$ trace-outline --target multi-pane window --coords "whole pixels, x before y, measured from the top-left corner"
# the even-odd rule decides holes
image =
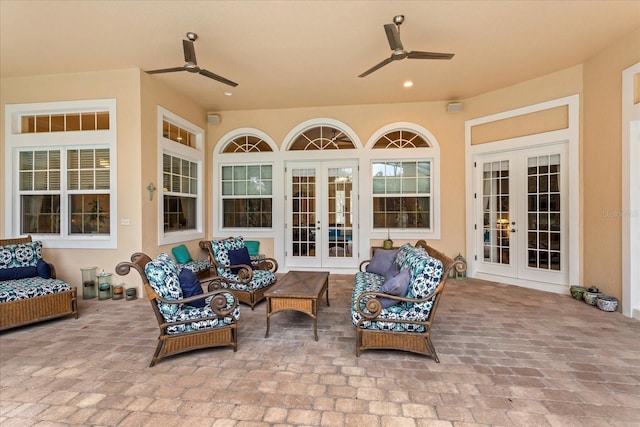
[[[116,211],[117,207],[115,167],[115,150],[117,145],[116,122],[116,99],[111,99],[88,100],[6,105],[8,131],[5,140],[8,154],[5,158],[4,177],[9,187],[5,212],[9,224],[7,235],[22,235],[31,234],[35,239],[46,240],[49,248],[117,248]]]
[[[415,228],[430,229],[432,222],[432,196],[431,173],[431,161],[409,161],[402,160],[398,161],[372,161],[373,223],[373,228],[400,229]]]
[[[62,230],[61,220],[69,221],[66,225],[67,234],[72,235],[100,234],[109,235],[111,230],[110,217],[110,166],[109,149],[74,149],[19,151],[19,186],[21,213],[20,232],[24,234],[60,234]]]
[[[204,207],[203,198],[204,130],[158,105],[158,141],[161,155],[158,160],[159,181],[161,182],[159,196],[158,240],[159,244],[168,244],[204,238]],[[152,183],[148,187],[152,198],[154,187]]]
[[[194,229],[197,227],[197,206],[198,184],[198,165],[196,162],[167,154],[163,154],[163,195],[164,228],[165,232]]]
[[[261,165],[237,165],[221,166],[222,224],[223,228],[271,228],[273,223],[272,213],[273,173],[271,165]]]

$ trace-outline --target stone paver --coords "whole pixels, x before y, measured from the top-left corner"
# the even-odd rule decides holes
[[[348,426],[553,426],[640,425],[640,322],[593,308],[571,297],[471,279],[449,281],[437,313],[432,339],[442,362],[400,351],[366,351],[355,358],[355,331],[349,320],[349,306],[353,275],[331,275],[330,280],[330,307],[320,304],[318,323],[319,342],[313,339],[311,317],[285,311],[272,319],[272,327],[279,332],[265,339],[265,306],[262,302],[253,311],[242,305],[237,353],[227,348],[198,350],[165,359],[152,368],[147,367],[157,341],[157,324],[147,301],[79,300],[80,319],[57,319],[0,333],[0,426],[61,425],[176,426],[267,426],[290,425]]]

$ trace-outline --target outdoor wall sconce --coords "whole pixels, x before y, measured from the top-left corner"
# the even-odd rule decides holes
[[[153,182],[150,182],[148,186],[146,188],[149,192],[149,198],[151,202],[153,199],[153,193],[156,189],[155,184],[154,186]]]

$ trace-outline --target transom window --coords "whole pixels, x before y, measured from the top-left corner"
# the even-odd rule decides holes
[[[190,132],[171,122],[167,120],[163,120],[163,137],[175,142],[182,144],[189,147],[195,147],[196,142],[196,138],[194,133]]]
[[[225,145],[222,153],[237,153],[260,152],[270,152],[272,150],[268,143],[258,136],[250,135],[242,135],[235,138]]]
[[[308,151],[311,150],[327,150],[350,149],[355,149],[353,141],[343,132],[338,129],[331,126],[317,126],[306,130],[296,137],[288,149],[293,151],[300,150]]]
[[[106,130],[110,128],[109,111],[100,111],[98,112],[79,112],[25,115],[21,116],[21,133],[47,133],[52,132],[75,131]]]
[[[418,134],[412,131],[406,130],[397,130],[388,133],[379,138],[375,143],[372,148],[376,149],[399,148],[420,148],[431,147],[428,141]]]

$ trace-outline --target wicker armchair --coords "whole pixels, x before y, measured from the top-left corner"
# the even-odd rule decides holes
[[[227,281],[222,283],[222,287],[227,287],[236,295],[240,302],[247,304],[253,310],[256,304],[265,299],[264,293],[271,286],[276,283],[276,272],[279,264],[272,258],[264,257],[248,261],[252,265],[246,264],[232,264],[232,251],[238,251],[246,248],[243,237],[239,236],[218,240],[200,241],[200,248],[208,250],[214,273],[218,276],[224,277]]]
[[[132,267],[140,274],[146,294],[150,302],[157,320],[160,331],[157,346],[149,367],[153,366],[165,357],[192,350],[211,347],[228,346],[237,351],[237,323],[240,314],[237,300],[234,295],[220,287],[225,278],[218,277],[202,282],[207,284],[208,292],[183,299],[178,277],[177,266],[167,254],[160,254],[154,261],[144,253],[134,253],[131,257],[131,262],[121,262],[116,267],[116,272],[120,275],[127,275]],[[204,299],[206,303],[202,309],[188,304]]]

